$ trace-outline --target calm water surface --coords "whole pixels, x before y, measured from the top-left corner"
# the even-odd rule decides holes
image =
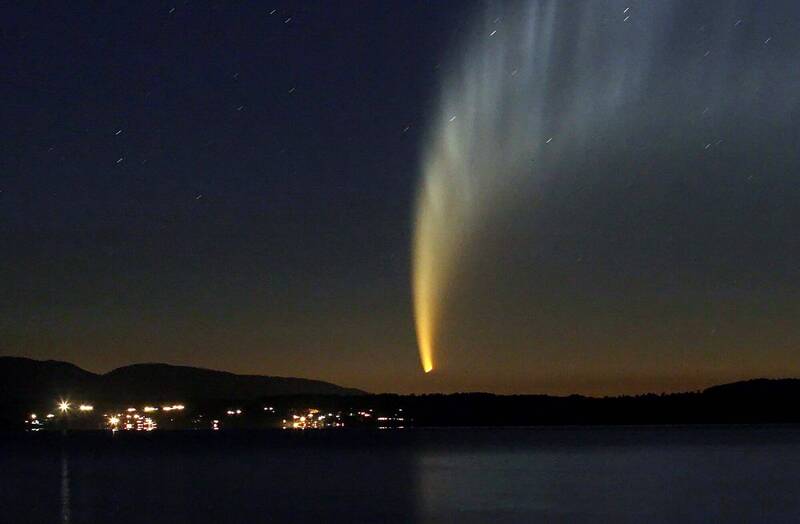
[[[280,432],[151,434],[147,435],[59,434],[0,435],[0,522],[18,523],[151,522],[156,523],[329,522],[800,522],[800,427],[620,427],[615,428],[421,429],[382,432],[358,431],[295,434]]]

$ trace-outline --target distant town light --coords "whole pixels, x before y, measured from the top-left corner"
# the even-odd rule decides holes
[[[51,413],[48,413],[46,416],[46,418],[51,419],[55,417],[55,415]]]
[[[61,399],[58,405],[59,410],[63,413],[64,413],[68,412],[71,406],[71,404],[66,400]]]
[[[87,412],[95,410],[93,409],[95,408],[91,405],[86,404],[82,404],[79,406],[79,410],[83,412]]]
[[[135,412],[138,410],[136,409],[137,408],[131,407],[127,409],[127,412]]]
[[[34,420],[37,419],[37,415],[36,414],[32,414],[31,413],[30,418]]]

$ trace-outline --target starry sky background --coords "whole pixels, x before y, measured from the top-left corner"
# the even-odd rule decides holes
[[[152,2],[95,4],[68,2],[6,5],[0,9],[0,332],[0,353],[67,360],[98,373],[133,362],[159,361],[251,373],[317,378],[373,391],[414,392],[472,390],[595,394],[692,389],[740,377],[800,375],[798,307],[800,113],[792,90],[800,84],[792,68],[800,49],[800,12],[791,2],[710,2],[674,18],[671,42],[685,45],[654,57],[655,78],[685,75],[688,55],[715,47],[702,28],[718,24],[740,32],[733,49],[744,54],[739,75],[734,52],[713,85],[692,81],[689,88],[725,95],[727,84],[737,85],[737,97],[725,99],[726,118],[717,117],[694,151],[675,136],[702,123],[705,107],[681,107],[676,97],[643,95],[630,111],[647,115],[653,127],[666,126],[668,138],[655,150],[629,144],[625,134],[602,142],[617,153],[591,155],[533,190],[527,203],[499,216],[480,233],[488,248],[467,262],[447,320],[447,367],[424,377],[418,364],[409,281],[413,201],[420,170],[420,153],[449,56],[469,34],[481,3],[401,1],[268,3]],[[570,37],[568,21],[561,23],[566,43]]]

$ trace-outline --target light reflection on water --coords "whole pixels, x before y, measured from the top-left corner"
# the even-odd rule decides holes
[[[408,430],[401,432],[345,432],[311,435],[277,433],[138,435],[113,439],[104,435],[25,435],[0,437],[0,521],[5,522],[263,522],[577,522],[617,522],[800,521],[800,428],[629,428]]]
[[[785,468],[785,459],[799,466],[800,449],[797,445],[749,446],[678,445],[673,447],[628,446],[502,451],[475,451],[422,454],[419,458],[420,513],[427,522],[523,522],[797,522],[800,517],[798,473]]]
[[[70,523],[70,490],[69,465],[66,451],[62,452],[61,463],[61,521],[65,523]]]

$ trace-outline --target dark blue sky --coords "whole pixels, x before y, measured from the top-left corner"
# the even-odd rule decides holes
[[[99,371],[132,361],[159,360],[220,367],[237,371],[319,376],[373,386],[342,370],[403,365],[416,373],[408,268],[411,202],[417,173],[417,152],[425,110],[435,92],[437,64],[454,16],[444,3],[415,2],[363,3],[335,6],[323,1],[288,4],[207,2],[86,4],[54,2],[2,8],[1,72],[0,231],[3,238],[1,352],[66,359]]]
[[[442,84],[482,8],[471,3],[418,1],[249,3],[177,2],[94,3],[20,3],[0,8],[0,353],[67,360],[97,372],[133,362],[160,361],[241,372],[313,377],[371,390],[624,391],[691,387],[752,374],[774,375],[794,361],[798,242],[796,97],[785,95],[799,80],[786,66],[800,50],[796,8],[779,2],[764,10],[755,2],[684,3],[668,21],[668,37],[647,66],[630,64],[650,81],[612,137],[593,135],[593,150],[563,151],[548,180],[519,207],[497,217],[478,234],[489,247],[462,271],[472,284],[452,293],[451,368],[427,380],[419,371],[409,281],[413,205],[424,142],[429,139]],[[555,22],[560,58],[548,74],[569,95],[581,76],[570,56],[582,45],[568,17]],[[724,44],[727,62],[708,78],[695,74],[700,60],[719,57]],[[685,144],[685,136],[713,139],[715,158]],[[615,33],[616,15],[603,16],[598,39]],[[713,121],[703,124],[699,96],[708,92]],[[629,363],[613,372],[613,361]]]

